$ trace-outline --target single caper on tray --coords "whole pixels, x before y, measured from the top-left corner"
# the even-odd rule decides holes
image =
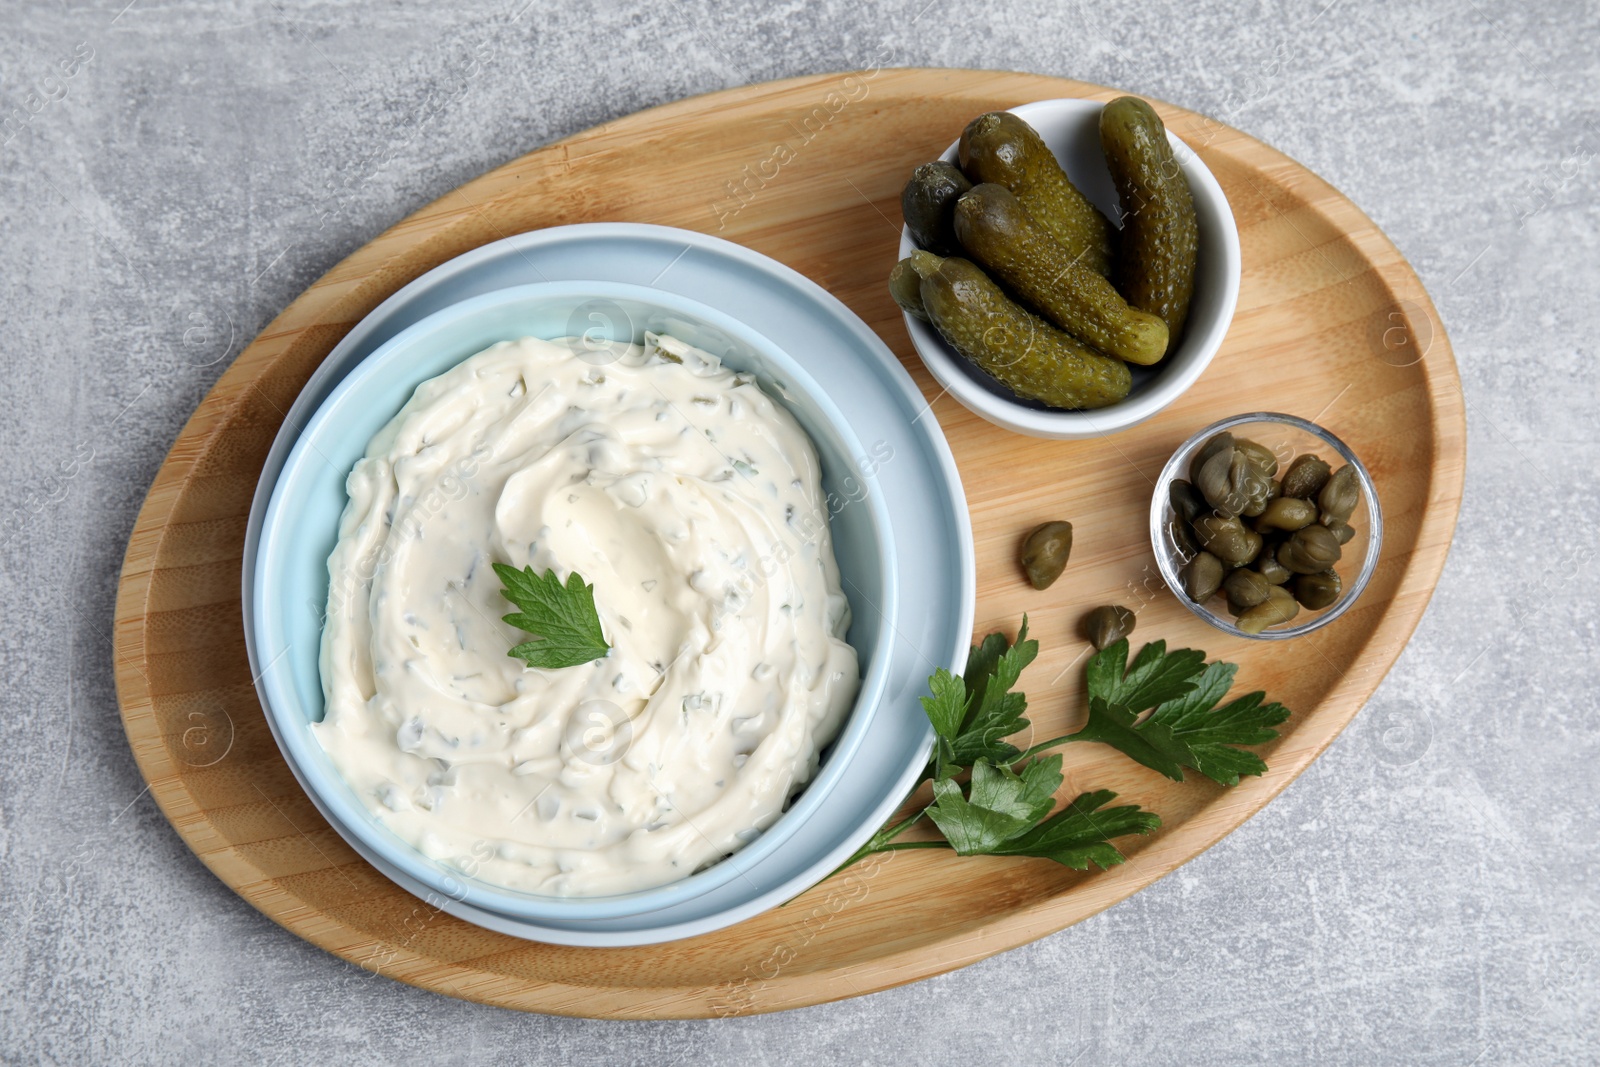
[[[1095,609],[1086,617],[1084,625],[1085,635],[1098,650],[1102,650],[1133,633],[1136,621],[1133,611],[1122,605],[1104,605]]]
[[[1042,590],[1047,588],[1059,578],[1068,561],[1072,546],[1073,530],[1071,522],[1062,520],[1044,522],[1035,527],[1023,541],[1019,556],[1019,561],[1032,587]]]

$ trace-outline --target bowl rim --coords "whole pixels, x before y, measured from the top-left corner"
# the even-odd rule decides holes
[[[1236,218],[1221,185],[1193,148],[1167,128],[1167,136],[1196,200],[1204,200],[1215,207],[1221,224],[1219,232],[1209,235],[1215,244],[1222,290],[1218,317],[1202,337],[1187,333],[1180,348],[1193,344],[1200,354],[1193,362],[1130,397],[1098,409],[1071,411],[1041,410],[988,390],[972,376],[964,358],[952,350],[932,326],[902,311],[902,317],[918,355],[941,386],[968,409],[1000,427],[1026,435],[1052,439],[1085,439],[1108,436],[1150,419],[1184,394],[1208,367],[1224,341],[1236,311],[1243,267]],[[1081,97],[1063,97],[1030,102],[1003,109],[1024,119],[1043,113],[1099,114],[1105,101]],[[907,226],[903,225],[897,259],[904,259],[917,247]],[[954,163],[959,138],[937,158]]]
[[[1150,509],[1149,534],[1159,570],[1173,596],[1194,614],[1227,634],[1250,640],[1278,641],[1302,636],[1332,623],[1352,606],[1369,583],[1379,562],[1383,541],[1383,515],[1375,484],[1365,464],[1341,438],[1310,420],[1280,412],[1260,411],[1234,415],[1210,424],[1187,438],[1170,456],[1156,480]],[[1310,434],[1334,450],[1356,473],[1366,511],[1367,543],[1360,568],[1354,581],[1332,606],[1317,612],[1298,625],[1268,629],[1256,634],[1246,633],[1231,620],[1183,594],[1181,577],[1174,561],[1177,555],[1167,543],[1166,524],[1176,514],[1171,506],[1168,485],[1185,475],[1189,459],[1206,440],[1218,433],[1253,424],[1283,425]]]
[[[255,680],[277,742],[304,789],[329,809],[329,821],[428,890],[513,920],[569,922],[641,916],[706,894],[744,875],[746,869],[777,849],[820,807],[847,769],[884,700],[889,647],[893,645],[899,598],[893,529],[881,493],[865,493],[884,587],[883,605],[873,605],[878,638],[855,702],[816,775],[754,842],[704,869],[658,887],[605,896],[563,897],[534,894],[479,880],[431,859],[380,825],[335,768],[318,765],[328,754],[312,736],[305,710],[288,686],[281,660],[289,647],[261,658],[267,663]],[[272,532],[283,523],[283,497],[294,473],[315,450],[314,435],[356,391],[378,376],[396,352],[409,348],[436,331],[487,309],[534,299],[629,299],[696,318],[745,346],[814,404],[845,447],[863,455],[857,434],[828,395],[797,359],[770,338],[719,310],[671,291],[625,282],[557,281],[517,284],[467,298],[432,313],[389,338],[348,370],[301,426],[268,497],[256,551],[252,604],[255,642],[276,631],[281,607],[269,588],[275,565],[268,559]]]

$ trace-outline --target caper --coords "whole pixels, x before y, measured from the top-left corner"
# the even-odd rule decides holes
[[[1242,453],[1236,450],[1231,452],[1217,451],[1202,468],[1195,487],[1218,516],[1231,517],[1240,514],[1259,514],[1269,498],[1273,481]]]
[[[1318,502],[1321,512],[1321,521],[1326,525],[1335,522],[1347,522],[1360,500],[1360,486],[1355,469],[1347,464],[1332,473],[1318,494]]]
[[[1205,551],[1217,557],[1221,562],[1241,566],[1252,561],[1261,549],[1262,539],[1260,535],[1248,529],[1236,518],[1225,518],[1218,516],[1204,516],[1192,524],[1196,538]]]
[[[1183,522],[1188,523],[1207,511],[1208,507],[1199,493],[1189,481],[1177,478],[1169,486],[1169,501],[1174,511]]]
[[[1214,595],[1221,586],[1224,575],[1223,563],[1209,552],[1201,551],[1188,561],[1179,572],[1186,594],[1197,603],[1202,603]]]
[[[1330,569],[1341,557],[1341,548],[1334,534],[1322,525],[1310,525],[1296,532],[1281,545],[1277,553],[1277,561],[1295,574],[1314,574]]]
[[[1227,597],[1229,604],[1237,613],[1261,603],[1267,599],[1270,592],[1275,586],[1259,573],[1249,569],[1239,569],[1228,575],[1223,584],[1223,590]]]
[[[1236,449],[1242,453],[1269,478],[1277,473],[1278,466],[1277,456],[1267,447],[1249,439],[1238,438],[1234,441]]]
[[[1020,562],[1034,588],[1043,590],[1057,580],[1067,564],[1072,546],[1072,524],[1066,521],[1049,521],[1034,528],[1023,542],[1020,554]]]
[[[1270,504],[1274,500],[1281,498],[1282,494],[1280,481],[1269,478],[1268,482],[1269,488],[1266,502]]]
[[[1342,590],[1342,582],[1336,572],[1330,570],[1313,574],[1303,574],[1295,577],[1290,587],[1294,597],[1301,605],[1312,610],[1324,609],[1338,600]]]
[[[1192,457],[1189,472],[1189,481],[1198,485],[1200,471],[1213,456],[1219,453],[1231,453],[1234,449],[1234,439],[1231,433],[1224,431],[1215,435],[1202,444]]]
[[[1260,516],[1277,493],[1276,483],[1271,476],[1242,451],[1237,451],[1234,458],[1234,468],[1241,468],[1236,474],[1231,472],[1230,476],[1235,477],[1245,497],[1245,503],[1239,514],[1248,517]]]
[[[1328,479],[1331,467],[1315,454],[1303,454],[1292,462],[1283,477],[1281,486],[1282,496],[1310,499],[1316,497]]]
[[[1200,550],[1193,537],[1189,523],[1176,516],[1167,522],[1167,534],[1171,545],[1175,552],[1183,559],[1189,559]]]
[[[1104,605],[1093,610],[1087,617],[1084,624],[1086,636],[1097,649],[1102,650],[1131,634],[1135,626],[1136,618],[1131,610],[1121,605]]]
[[[1281,496],[1269,503],[1253,525],[1258,532],[1270,530],[1294,531],[1305,527],[1317,520],[1317,507],[1308,500],[1291,496]]]
[[[1236,624],[1240,630],[1248,634],[1259,634],[1268,627],[1289,621],[1298,614],[1299,606],[1292,595],[1281,586],[1273,586],[1267,599],[1243,612],[1238,616]]]
[[[1291,572],[1277,561],[1276,554],[1280,546],[1276,544],[1264,546],[1254,563],[1255,570],[1269,583],[1273,585],[1284,585],[1292,576]]]
[[[1235,481],[1232,474],[1238,454],[1232,450],[1216,450],[1200,469],[1194,485],[1215,514],[1224,517],[1234,517],[1245,505],[1246,501],[1242,490]],[[1241,466],[1249,467],[1245,461]]]
[[[1341,546],[1347,544],[1354,536],[1354,528],[1347,522],[1334,521],[1323,523],[1333,534]]]

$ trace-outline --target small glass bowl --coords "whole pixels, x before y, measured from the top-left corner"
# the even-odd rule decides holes
[[[1281,640],[1300,636],[1329,624],[1349,609],[1370,581],[1380,556],[1383,530],[1381,508],[1372,479],[1364,464],[1344,442],[1315,423],[1283,413],[1255,412],[1233,416],[1204,428],[1185,441],[1166,463],[1157,481],[1150,508],[1150,538],[1156,560],[1166,585],[1186,608],[1221,631],[1246,639]],[[1204,604],[1195,603],[1184,592],[1179,571],[1188,558],[1168,534],[1168,523],[1176,516],[1169,499],[1169,486],[1174,480],[1187,478],[1191,457],[1212,436],[1225,430],[1271,449],[1279,460],[1279,477],[1296,456],[1309,452],[1320,454],[1336,470],[1343,461],[1355,470],[1361,489],[1361,500],[1349,521],[1355,532],[1335,569],[1346,583],[1340,599],[1320,612],[1303,609],[1295,619],[1255,634],[1243,632],[1226,612],[1213,609],[1210,605],[1225,605],[1220,593]]]

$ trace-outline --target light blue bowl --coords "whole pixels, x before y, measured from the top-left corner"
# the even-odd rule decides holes
[[[644,916],[724,886],[782,846],[802,824],[819,816],[839,823],[841,838],[857,831],[861,812],[828,812],[827,799],[850,765],[885,695],[887,653],[897,634],[898,576],[889,513],[879,493],[864,491],[856,463],[868,454],[840,411],[799,363],[776,344],[721,312],[671,292],[631,284],[569,281],[518,286],[470,298],[422,319],[384,343],[349,372],[308,419],[277,478],[260,527],[251,592],[251,641],[261,672],[257,684],[275,733],[293,770],[331,821],[363,851],[439,896],[516,921],[577,922]],[[848,638],[863,664],[863,682],[854,710],[825,755],[819,774],[765,833],[730,859],[661,888],[605,898],[566,898],[535,895],[491,885],[426,857],[378,822],[341,777],[308,726],[324,713],[318,657],[328,586],[327,562],[346,500],[345,478],[372,438],[422,383],[497,342],[527,336],[552,338],[586,333],[609,340],[640,341],[646,330],[671,334],[721,357],[728,366],[755,375],[764,390],[798,420],[817,446],[825,491],[843,503],[831,519],[835,553],[854,612]]]

